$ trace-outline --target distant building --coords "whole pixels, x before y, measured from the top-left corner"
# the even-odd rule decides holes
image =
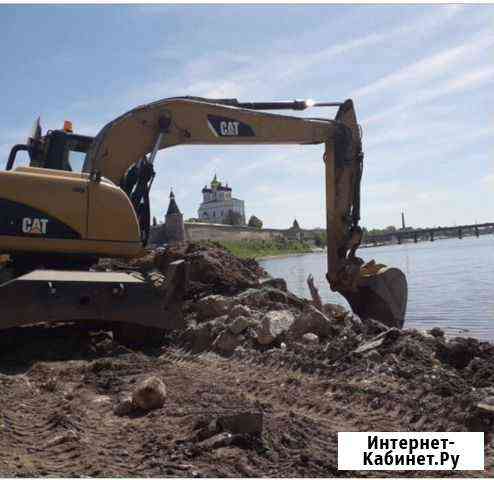
[[[184,225],[183,216],[179,209],[174,196],[173,190],[171,190],[170,195],[170,200],[167,212],[165,218],[165,222],[164,226],[165,232],[165,238],[167,243],[172,243],[183,242],[185,239],[185,229]]]
[[[198,218],[200,222],[219,223],[226,223],[230,211],[240,216],[240,224],[245,225],[245,218],[244,201],[232,197],[232,190],[227,183],[224,187],[215,175],[209,187],[205,186],[202,190],[203,197],[203,201],[200,205],[198,211]]]
[[[303,232],[299,225],[299,224],[296,218],[291,227],[287,230],[286,231],[285,235],[287,239],[291,240],[295,240],[302,241],[303,239]]]

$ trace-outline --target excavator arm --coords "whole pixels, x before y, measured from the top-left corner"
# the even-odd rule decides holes
[[[389,325],[402,327],[404,320],[407,297],[406,279],[402,272],[371,261],[365,264],[355,253],[361,241],[362,231],[358,224],[360,217],[360,182],[363,164],[361,135],[352,101],[324,105],[339,106],[335,119],[314,119],[275,114],[258,110],[291,108],[295,110],[305,109],[308,105],[303,102],[259,103],[242,104],[235,100],[213,100],[195,97],[178,97],[158,101],[135,108],[107,124],[97,135],[87,155],[83,170],[95,181],[105,177],[120,185],[124,182],[127,171],[135,165],[152,165],[158,150],[178,145],[324,144],[325,181],[326,189],[328,279],[331,289],[340,293],[347,299],[355,312],[364,317],[373,317]],[[145,181],[152,180],[148,173]]]

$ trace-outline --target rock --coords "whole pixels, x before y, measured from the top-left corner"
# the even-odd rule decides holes
[[[256,330],[257,342],[263,345],[269,345],[282,334],[287,332],[294,323],[295,319],[292,313],[288,310],[283,310],[281,311],[271,311],[265,314]]]
[[[258,309],[265,307],[270,307],[274,304],[281,304],[285,306],[289,305],[298,308],[302,308],[309,303],[307,300],[303,300],[288,292],[269,287],[262,287],[264,288],[256,289],[252,288],[245,291],[238,295],[236,298],[239,303]]]
[[[148,274],[146,279],[149,284],[158,294],[165,295],[167,290],[167,281],[165,276],[161,273],[156,271],[152,271],[152,272]]]
[[[220,333],[214,341],[212,345],[214,349],[222,353],[232,353],[235,349],[240,343],[238,337],[228,330],[224,330],[224,331]]]
[[[79,440],[79,434],[75,431],[71,429],[63,433],[57,435],[48,440],[44,446],[44,448],[48,448],[65,443],[69,442],[70,441],[75,441]]]
[[[494,396],[490,396],[485,398],[477,404],[477,408],[482,411],[488,414],[493,415],[494,415]]]
[[[261,286],[264,287],[269,287],[280,290],[286,292],[288,291],[287,286],[286,280],[282,278],[271,278],[264,280],[261,282]]]
[[[111,403],[111,399],[109,396],[105,395],[96,395],[91,399],[91,403],[95,405],[95,406],[105,404],[109,404]]]
[[[255,322],[244,316],[238,316],[229,326],[229,330],[235,335],[237,335],[241,333],[249,327],[253,325]]]
[[[353,353],[362,354],[370,350],[378,348],[384,345],[389,345],[398,339],[400,335],[400,330],[396,328],[389,328],[387,331],[380,334],[369,341],[365,342],[355,349]]]
[[[134,406],[132,398],[129,394],[119,399],[113,410],[115,415],[120,416],[124,416],[129,414],[134,410]]]
[[[436,338],[444,338],[445,334],[443,330],[437,327],[434,327],[428,331],[429,334]]]
[[[195,428],[197,429],[190,441],[195,442],[201,442],[221,432],[221,428],[216,418],[204,424],[204,420],[200,420]]]
[[[367,318],[369,319],[361,319],[362,322],[365,328],[365,333],[368,335],[376,335],[388,330],[389,328],[390,327],[384,324],[383,323],[371,318]]]
[[[231,309],[228,316],[232,321],[238,317],[249,317],[253,315],[253,311],[248,307],[244,305],[240,304],[235,304]]]
[[[343,319],[346,324],[349,325],[352,330],[357,333],[362,333],[364,328],[364,325],[361,319],[356,315],[350,312],[347,312]]]
[[[485,364],[484,360],[478,357],[474,357],[469,363],[467,367],[467,368],[473,372],[476,372],[484,366]]]
[[[296,319],[290,332],[296,337],[300,337],[307,333],[313,333],[321,337],[335,336],[338,332],[333,323],[328,317],[311,305],[308,305],[303,311],[301,315]]]
[[[210,295],[203,298],[195,304],[195,309],[197,312],[199,320],[205,320],[210,319],[221,316],[227,314],[230,304],[230,300],[222,295]]]
[[[211,349],[213,342],[217,337],[225,328],[228,322],[228,315],[224,315],[211,320],[203,322],[197,325],[192,321],[190,323],[190,327],[181,335],[181,340],[193,353],[197,353]]]
[[[263,416],[261,412],[244,412],[236,414],[220,416],[217,421],[223,431],[226,431],[235,434],[261,434],[263,427]]]
[[[140,383],[135,389],[132,395],[132,404],[136,407],[146,411],[162,407],[165,401],[166,395],[166,388],[163,382],[158,378],[152,375]]]
[[[349,311],[342,306],[338,304],[336,304],[328,303],[323,305],[323,313],[328,316],[330,317],[334,317],[337,319],[343,319],[344,317],[348,312]]]
[[[465,338],[457,337],[446,343],[438,342],[436,353],[437,358],[444,363],[448,364],[458,369],[462,369],[468,366],[471,361],[478,353],[479,342],[472,338]]]
[[[191,353],[198,353],[210,349],[212,343],[214,339],[213,333],[210,325],[206,324],[202,324],[198,326],[192,326],[187,329],[184,334],[183,338],[184,342],[190,346]]]
[[[201,452],[223,447],[227,446],[231,444],[233,439],[233,434],[226,432],[215,435],[195,445],[194,450],[196,454]]]
[[[315,334],[310,332],[305,334],[302,337],[302,341],[307,344],[311,345],[315,344],[319,344],[319,337]]]
[[[363,357],[370,361],[377,363],[381,362],[382,360],[382,356],[377,350],[373,349],[371,349],[363,354]]]

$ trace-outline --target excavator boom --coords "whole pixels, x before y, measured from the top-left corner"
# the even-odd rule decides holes
[[[214,100],[195,97],[180,97],[162,100],[135,108],[106,125],[96,137],[86,158],[84,169],[94,177],[103,176],[120,183],[129,167],[148,154],[154,159],[158,150],[178,145],[197,145],[324,144],[328,253],[328,280],[332,289],[341,293],[349,302],[355,312],[364,317],[373,316],[387,324],[402,327],[404,320],[407,298],[406,278],[400,270],[380,265],[378,269],[373,262],[365,263],[354,254],[361,242],[362,231],[358,224],[360,219],[360,184],[363,166],[363,157],[361,135],[352,101],[315,103],[310,101],[241,103],[234,99]],[[274,114],[258,110],[285,109],[302,110],[314,105],[339,107],[334,119],[316,119]]]

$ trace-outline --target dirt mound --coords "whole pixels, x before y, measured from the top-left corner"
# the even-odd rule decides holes
[[[185,260],[189,264],[190,284],[188,295],[190,299],[209,294],[222,294],[231,295],[248,288],[257,286],[261,278],[268,277],[267,272],[253,259],[241,259],[233,255],[218,243],[212,242],[190,242],[159,248],[150,252],[144,256],[134,260],[126,262],[107,259],[100,261],[96,268],[128,271],[131,270],[138,271],[145,275],[157,270],[165,274],[170,263],[179,260]]]
[[[165,272],[169,264],[173,261],[183,259],[189,263],[192,292],[197,295],[206,293],[233,294],[258,284],[261,277],[267,276],[266,272],[261,268],[255,260],[237,258],[218,244],[190,243],[177,246],[171,246],[161,251],[156,253],[154,260],[156,266],[160,271]]]

